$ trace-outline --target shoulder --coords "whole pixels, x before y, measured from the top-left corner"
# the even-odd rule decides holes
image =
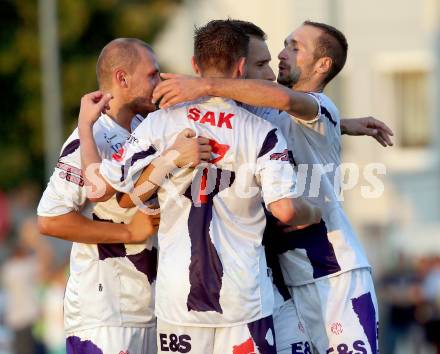
[[[325,115],[326,116],[330,114],[331,115],[333,119],[335,119],[339,117],[339,111],[336,106],[332,99],[327,96],[327,95],[323,93],[319,93],[309,92],[308,94],[314,98],[318,103],[320,108],[319,111],[321,115]]]

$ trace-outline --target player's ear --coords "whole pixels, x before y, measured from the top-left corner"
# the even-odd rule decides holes
[[[328,57],[323,57],[319,59],[318,60],[315,66],[316,71],[321,74],[327,74],[330,70],[333,64],[332,58]]]
[[[126,72],[123,70],[117,70],[115,73],[115,78],[117,83],[119,87],[126,88],[128,87],[128,80]]]
[[[246,58],[241,56],[236,65],[236,69],[234,73],[233,74],[233,78],[244,78],[246,74]]]
[[[201,71],[196,61],[194,56],[193,56],[191,61],[193,70],[196,75],[201,76]]]

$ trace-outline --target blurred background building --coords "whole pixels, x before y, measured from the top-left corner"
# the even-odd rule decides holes
[[[0,4],[0,80],[2,87],[1,103],[0,148],[4,156],[0,161],[0,233],[2,269],[10,270],[10,263],[17,264],[17,254],[30,262],[38,261],[42,248],[28,242],[24,246],[19,241],[30,229],[29,215],[34,213],[37,200],[47,180],[45,165],[48,142],[55,142],[50,149],[57,154],[60,146],[52,125],[44,128],[48,113],[58,117],[59,140],[64,141],[75,125],[81,95],[96,88],[94,66],[100,49],[112,38],[123,36],[138,37],[153,44],[163,71],[191,73],[192,38],[194,25],[202,25],[211,19],[229,17],[252,21],[264,29],[267,34],[273,69],[277,71],[277,56],[287,35],[306,19],[330,23],[346,33],[349,45],[349,56],[344,69],[327,92],[337,103],[343,117],[374,116],[386,122],[395,132],[394,147],[385,149],[369,138],[348,137],[343,140],[344,161],[356,163],[359,168],[359,184],[344,193],[345,207],[366,249],[373,266],[382,310],[382,353],[435,353],[435,345],[427,343],[440,342],[440,329],[434,325],[440,317],[440,6],[440,0],[274,0],[270,2],[259,0],[132,0],[58,0],[23,1],[2,0]],[[69,245],[51,242],[53,263],[37,278],[45,291],[40,292],[40,311],[23,328],[32,322],[33,332],[41,343],[47,341],[42,327],[53,328],[53,320],[44,326],[37,323],[43,318],[57,318],[56,312],[48,304],[59,303],[59,289],[65,278],[63,270]],[[384,185],[384,193],[366,199],[361,191],[370,185],[364,175],[365,169],[371,162],[385,165],[386,174],[378,176]],[[60,64],[58,79],[54,65],[45,66],[54,76],[56,91],[52,96],[59,96],[58,110],[44,108],[43,102],[57,97],[43,98],[45,84],[41,74],[47,60]],[[47,49],[59,57],[49,59],[42,51],[45,41],[42,30],[53,31],[41,16],[50,16],[47,6],[54,6],[53,36],[55,47]],[[2,326],[0,330],[0,353],[11,353],[13,327]],[[8,287],[4,279],[0,299],[0,322],[5,324]],[[45,348],[52,346],[59,350],[59,344],[48,343]],[[46,170],[53,170],[49,162]]]

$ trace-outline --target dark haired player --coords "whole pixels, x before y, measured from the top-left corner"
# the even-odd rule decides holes
[[[201,164],[194,170],[174,170],[173,166],[161,173],[173,172],[170,177],[160,180],[151,177],[150,183],[161,184],[158,194],[161,211],[161,224],[159,230],[159,263],[156,291],[156,314],[158,318],[158,346],[161,353],[175,352],[208,354],[213,353],[253,353],[272,354],[276,352],[272,321],[273,301],[272,285],[267,271],[262,239],[265,222],[265,216],[261,203],[263,199],[276,218],[289,225],[299,225],[305,222],[319,222],[320,211],[299,199],[293,199],[295,194],[294,173],[286,157],[287,149],[283,136],[272,125],[238,106],[234,101],[209,97],[180,105],[168,110],[156,111],[143,121],[132,135],[120,163],[107,160],[102,161],[100,173],[103,182],[122,192],[129,193],[143,169],[171,145],[180,130],[188,128],[209,139],[212,150],[212,157],[207,164]],[[243,76],[249,38],[239,27],[229,21],[213,21],[195,31],[193,67],[196,73],[204,77],[224,77],[237,78]],[[79,130],[83,148],[81,152],[85,167],[100,159],[92,154],[95,149],[91,127],[96,119],[93,97],[87,94],[83,99],[79,123]]]
[[[377,332],[378,310],[371,274],[371,268],[339,201],[339,189],[335,183],[340,160],[341,140],[341,122],[338,111],[333,103],[322,91],[344,66],[348,47],[345,37],[340,31],[326,24],[306,21],[286,38],[283,49],[278,56],[280,61],[277,81],[286,87],[258,80],[195,79],[164,75],[168,80],[158,85],[153,95],[154,99],[162,98],[161,105],[167,107],[173,104],[206,95],[229,97],[250,105],[274,107],[278,109],[249,109],[279,127],[285,136],[296,167],[305,166],[308,170],[304,195],[311,202],[323,208],[323,219],[319,224],[309,226],[278,239],[284,241],[277,245],[285,280],[294,299],[299,319],[298,325],[292,325],[298,331],[298,338],[308,335],[317,353],[347,352],[378,353]],[[268,52],[264,40],[252,24],[236,21],[254,40],[250,42],[247,77],[270,80],[274,76],[267,64],[270,59],[257,61],[251,54]],[[369,134],[373,136],[383,145],[391,145],[388,135],[390,131],[380,122],[369,119],[363,128],[372,129]],[[311,351],[309,343],[300,342],[291,344],[293,352]],[[283,233],[279,230],[275,234]]]

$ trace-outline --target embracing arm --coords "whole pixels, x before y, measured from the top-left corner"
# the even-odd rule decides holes
[[[159,219],[159,215],[147,215],[140,211],[135,214],[130,224],[119,224],[115,223],[90,220],[77,212],[73,211],[66,214],[55,216],[38,216],[38,222],[39,232],[42,234],[55,237],[69,241],[89,244],[104,243],[136,243],[143,242],[157,230]]]
[[[304,120],[311,120],[316,118],[319,109],[318,104],[315,99],[306,93],[294,91],[275,83],[264,80],[243,79],[201,78],[171,74],[162,74],[161,76],[166,80],[161,82],[156,88],[153,93],[153,101],[156,102],[160,101],[161,108],[166,108],[179,103],[193,100],[205,96],[214,96],[225,97],[251,105],[265,107],[272,107],[280,110],[285,111],[294,116]]]
[[[369,117],[355,118],[351,118],[341,119],[340,128],[341,126],[341,134],[344,134],[354,136],[370,136],[377,140],[381,145],[385,147],[394,145],[390,137],[394,135],[392,130],[383,122],[370,116]]]

